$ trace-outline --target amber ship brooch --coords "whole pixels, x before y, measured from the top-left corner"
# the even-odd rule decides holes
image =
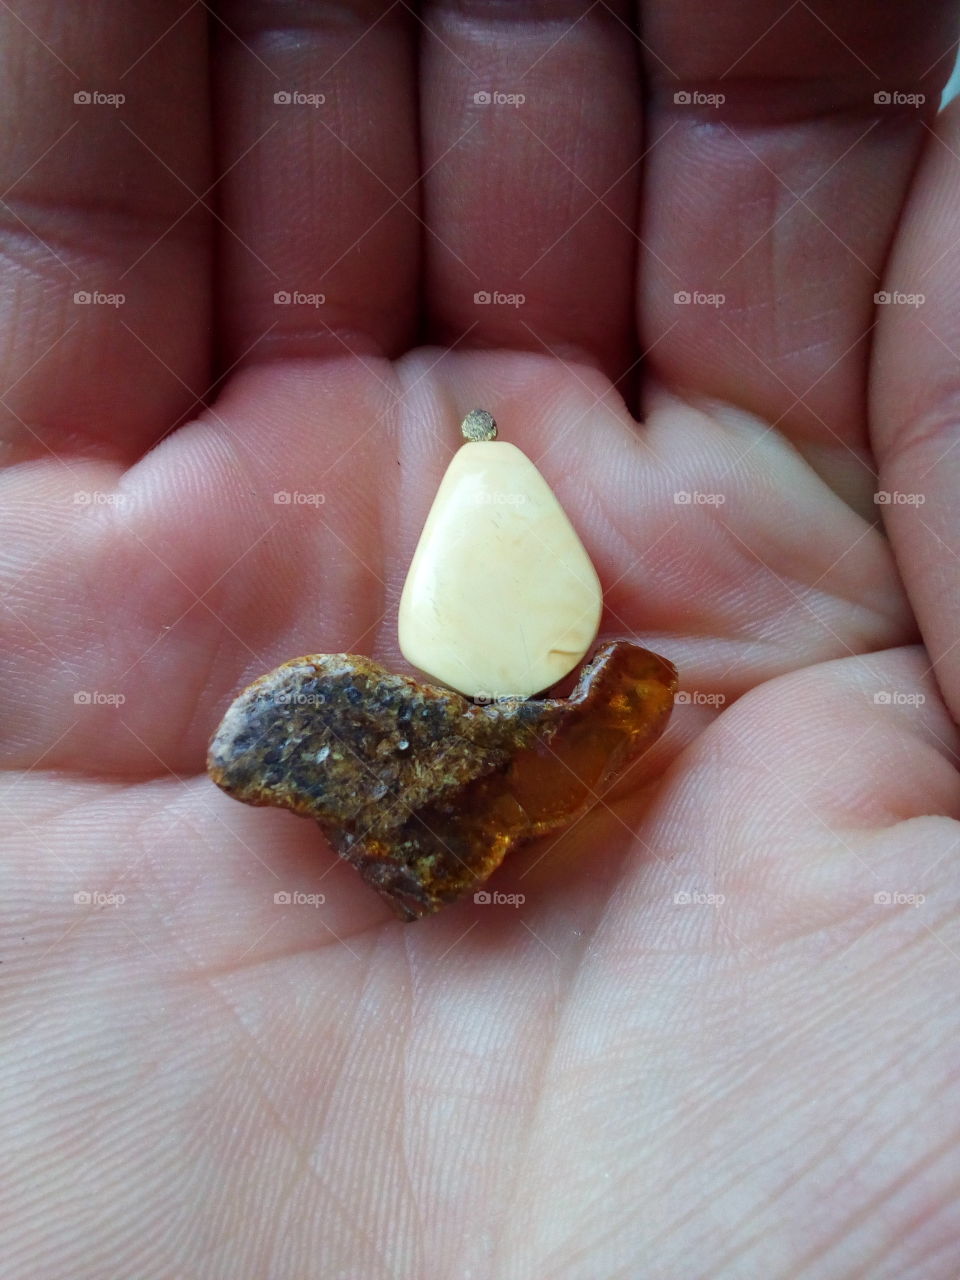
[[[560,504],[535,466],[516,446],[496,440],[496,424],[488,412],[474,409],[462,422],[463,443],[446,471],[420,537],[401,596],[397,627],[403,657],[438,683],[421,683],[355,654],[319,654],[296,658],[261,676],[232,701],[209,747],[208,770],[216,785],[243,803],[284,808],[317,821],[331,844],[406,922],[421,918],[475,891],[517,845],[567,826],[591,807],[601,789],[661,735],[672,709],[678,674],[670,662],[628,640],[614,640],[599,647],[567,698],[537,697],[580,665],[597,637],[603,595],[595,569]]]

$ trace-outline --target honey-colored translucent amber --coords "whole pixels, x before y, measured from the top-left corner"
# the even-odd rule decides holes
[[[630,642],[617,640],[602,647],[583,671],[571,697],[478,705],[449,690],[420,684],[356,655],[311,655],[285,664],[252,683],[231,705],[211,744],[207,768],[218,786],[245,803],[282,807],[317,820],[334,846],[406,921],[423,917],[475,890],[517,845],[568,825],[592,805],[600,788],[659,737],[669,717],[677,681],[672,663]]]

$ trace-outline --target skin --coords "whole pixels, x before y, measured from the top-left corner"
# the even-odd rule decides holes
[[[272,4],[59,4],[22,0],[0,9],[0,179],[2,731],[0,902],[0,1224],[4,1276],[53,1280],[350,1277],[949,1280],[957,1262],[960,789],[956,766],[960,676],[957,406],[960,402],[960,113],[934,110],[952,61],[954,3],[816,6],[676,0],[643,8],[611,4]],[[465,411],[480,404],[538,464],[579,530],[606,588],[603,636],[632,635],[677,663],[686,693],[662,742],[567,834],[516,855],[490,885],[523,905],[462,905],[414,926],[400,925],[302,819],[234,804],[203,776],[205,744],[238,687],[301,652],[362,651],[403,671],[394,630],[403,575]],[[74,304],[77,289],[125,294],[122,306]],[[276,290],[324,293],[323,306],[274,304]],[[323,107],[273,103],[274,92],[324,92]],[[124,92],[123,106],[73,104],[74,92]],[[878,89],[925,94],[923,106],[875,104]],[[873,305],[878,289],[925,295],[923,305]],[[474,304],[477,290],[525,294],[523,306]],[[722,106],[674,103],[678,90],[725,94]],[[681,290],[725,295],[721,306],[674,303]],[[275,904],[274,893],[324,894],[323,906]],[[490,90],[526,95],[522,106],[473,101]],[[875,490],[923,497],[878,506]],[[278,505],[278,490],[324,497]]]

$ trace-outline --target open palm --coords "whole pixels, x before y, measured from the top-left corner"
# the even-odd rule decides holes
[[[3,218],[2,758],[2,1274],[18,1278],[607,1277],[955,1277],[957,1261],[960,806],[954,720],[960,706],[956,409],[960,396],[960,116],[934,110],[950,61],[952,3],[864,11],[838,3],[652,4],[641,19],[627,3],[297,4],[59,4],[25,0],[3,7]],[[404,927],[302,819],[233,804],[203,774],[206,743],[234,692],[265,670],[305,652],[363,651],[397,670],[396,603],[412,550],[465,411],[485,406],[551,482],[594,559],[606,593],[602,636],[631,635],[677,663],[683,694],[665,738],[569,832],[511,858],[492,886],[523,897],[521,906],[464,904]]]

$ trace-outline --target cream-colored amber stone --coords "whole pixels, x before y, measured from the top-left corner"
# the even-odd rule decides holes
[[[595,569],[563,509],[531,460],[508,442],[486,441],[461,445],[444,475],[414,555],[401,597],[398,622],[399,646],[406,659],[431,677],[470,697],[527,697],[551,686],[581,662],[597,635],[603,596]]]

